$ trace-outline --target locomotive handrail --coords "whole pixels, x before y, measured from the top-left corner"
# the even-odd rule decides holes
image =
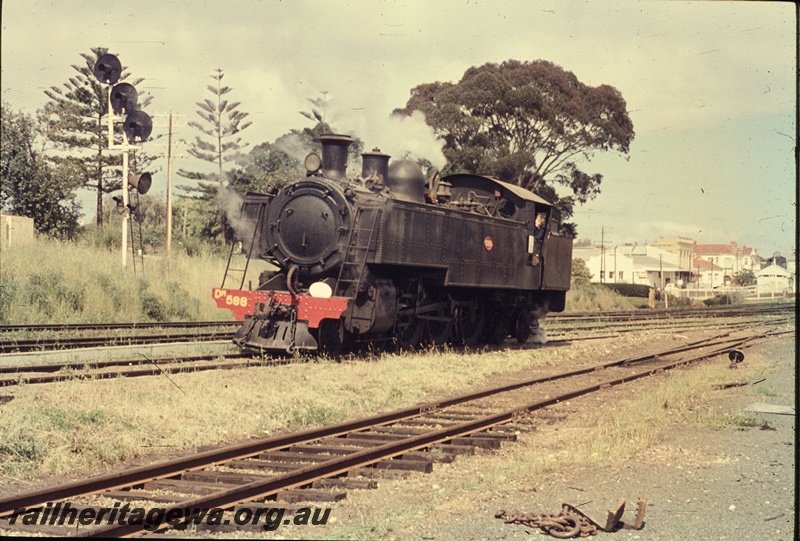
[[[242,276],[239,289],[243,289],[244,284],[255,244],[258,230],[261,224],[265,206],[263,202],[258,207],[258,214],[254,223],[252,234],[250,238],[250,246],[247,252],[247,256],[244,269],[230,269],[230,266],[235,248],[236,242],[232,243],[227,262],[222,284],[219,289],[224,289],[226,280],[227,280],[229,271],[237,271],[242,272]],[[241,205],[243,210],[246,202],[246,201]],[[245,239],[242,239],[243,245]]]
[[[357,284],[362,281],[367,258],[373,242],[374,234],[382,209],[370,207],[359,207],[353,220],[353,226],[350,232],[346,251],[344,255],[337,279],[335,292],[339,295],[345,294],[341,287],[342,282],[356,283]],[[373,211],[373,220],[370,228],[358,228],[359,220],[367,210]],[[365,246],[354,247],[355,240],[359,231],[367,231],[371,233]],[[353,279],[343,279],[345,273],[345,269],[348,264],[359,266],[358,276]],[[364,249],[363,259],[358,259],[354,254],[354,248]],[[352,261],[348,261],[348,255],[356,259]]]

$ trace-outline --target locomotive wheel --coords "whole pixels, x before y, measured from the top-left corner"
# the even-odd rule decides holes
[[[499,312],[495,312],[492,318],[489,330],[489,337],[492,343],[496,345],[502,345],[509,334],[508,327],[508,319],[505,313]]]
[[[409,316],[398,321],[397,325],[396,340],[398,347],[402,350],[413,350],[418,348],[426,331],[426,321],[422,320],[415,316]]]
[[[532,319],[530,311],[523,309],[516,314],[515,329],[514,335],[519,344],[523,344],[527,342],[531,335],[531,329]]]
[[[451,338],[453,327],[453,323],[449,319],[449,314],[443,310],[441,311],[436,311],[431,313],[431,317],[448,318],[448,321],[440,320],[427,320],[426,331],[426,342],[433,346],[440,346],[446,343]]]
[[[463,306],[458,306],[455,311],[456,333],[459,342],[465,346],[472,347],[476,345],[480,340],[483,330],[485,318],[485,314],[480,305],[476,302]]]
[[[336,359],[341,352],[344,341],[344,331],[341,319],[323,319],[320,323],[318,331],[318,345],[320,352]]]
[[[378,333],[380,334],[373,335],[372,338],[366,347],[366,351],[377,357],[381,355],[389,349],[391,345],[391,335],[388,333]]]

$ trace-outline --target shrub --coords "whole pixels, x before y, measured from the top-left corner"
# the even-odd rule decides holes
[[[630,301],[611,290],[598,284],[578,282],[573,283],[566,297],[566,311],[622,310],[632,308]]]
[[[703,300],[703,304],[707,306],[726,305],[732,304],[731,299],[728,295],[722,294],[724,295],[717,295],[712,298],[707,299]]]
[[[596,284],[601,285],[625,297],[640,297],[647,298],[649,293],[650,286],[643,284],[613,283]]]
[[[692,303],[691,299],[687,297],[676,297],[667,293],[668,297],[668,303],[669,307],[690,307]]]
[[[571,279],[573,284],[589,284],[593,275],[592,275],[583,259],[579,258],[572,259],[571,272]]]
[[[9,322],[9,313],[17,294],[17,283],[11,279],[2,278],[0,281],[0,322],[7,323]]]

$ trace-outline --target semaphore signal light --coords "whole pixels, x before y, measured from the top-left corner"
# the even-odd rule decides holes
[[[123,125],[123,130],[129,142],[136,143],[146,141],[152,130],[152,120],[144,111],[138,110],[127,115]]]
[[[95,64],[93,72],[98,81],[105,84],[114,84],[119,80],[122,70],[121,64],[118,58],[112,54],[104,54],[99,57]]]
[[[103,54],[97,60],[93,70],[93,74],[99,82],[110,85],[114,85],[109,92],[109,103],[111,111],[116,114],[127,114],[123,126],[123,130],[129,143],[140,143],[146,141],[152,130],[152,121],[149,115],[143,111],[136,109],[138,102],[138,93],[134,86],[128,83],[115,84],[120,78],[122,71],[121,62],[114,54]]]
[[[141,173],[129,174],[129,152],[132,144],[146,141],[152,132],[152,120],[148,114],[138,108],[138,93],[134,86],[128,83],[118,83],[122,73],[122,65],[118,58],[111,54],[103,54],[97,60],[93,69],[93,74],[99,82],[110,86],[108,96],[108,149],[122,150],[122,195],[113,198],[123,215],[122,224],[122,267],[127,265],[127,227],[131,213],[141,223],[141,214],[137,212],[138,206],[129,203],[129,189],[134,187],[141,196],[150,189],[152,179],[150,173]],[[115,115],[126,115],[123,124],[125,140],[122,144],[115,144],[114,139],[114,127]],[[133,230],[131,223],[131,235]]]
[[[135,112],[138,100],[138,93],[133,85],[126,83],[117,83],[111,90],[110,100],[112,109],[115,114],[125,114]]]
[[[134,174],[129,175],[128,180],[129,185],[136,189],[139,194],[143,195],[147,193],[151,185],[152,180],[151,177],[151,173],[146,173]]]

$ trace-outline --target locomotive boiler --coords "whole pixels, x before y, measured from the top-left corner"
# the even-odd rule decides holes
[[[497,179],[474,174],[432,175],[428,180],[415,162],[406,160],[393,161],[377,149],[363,154],[361,175],[347,175],[348,152],[353,139],[345,135],[321,135],[322,155],[310,154],[305,161],[307,178],[267,194],[248,193],[243,204],[243,216],[253,224],[253,236],[241,240],[249,257],[259,257],[274,264],[276,271],[262,273],[255,291],[217,289],[212,292],[220,307],[231,308],[243,322],[233,340],[240,346],[278,352],[318,350],[334,353],[358,343],[380,348],[390,343],[406,349],[452,341],[472,347],[482,342],[503,343],[509,336],[526,343],[539,318],[549,311],[562,311],[570,280],[572,239],[559,234],[550,203],[529,191]]]

